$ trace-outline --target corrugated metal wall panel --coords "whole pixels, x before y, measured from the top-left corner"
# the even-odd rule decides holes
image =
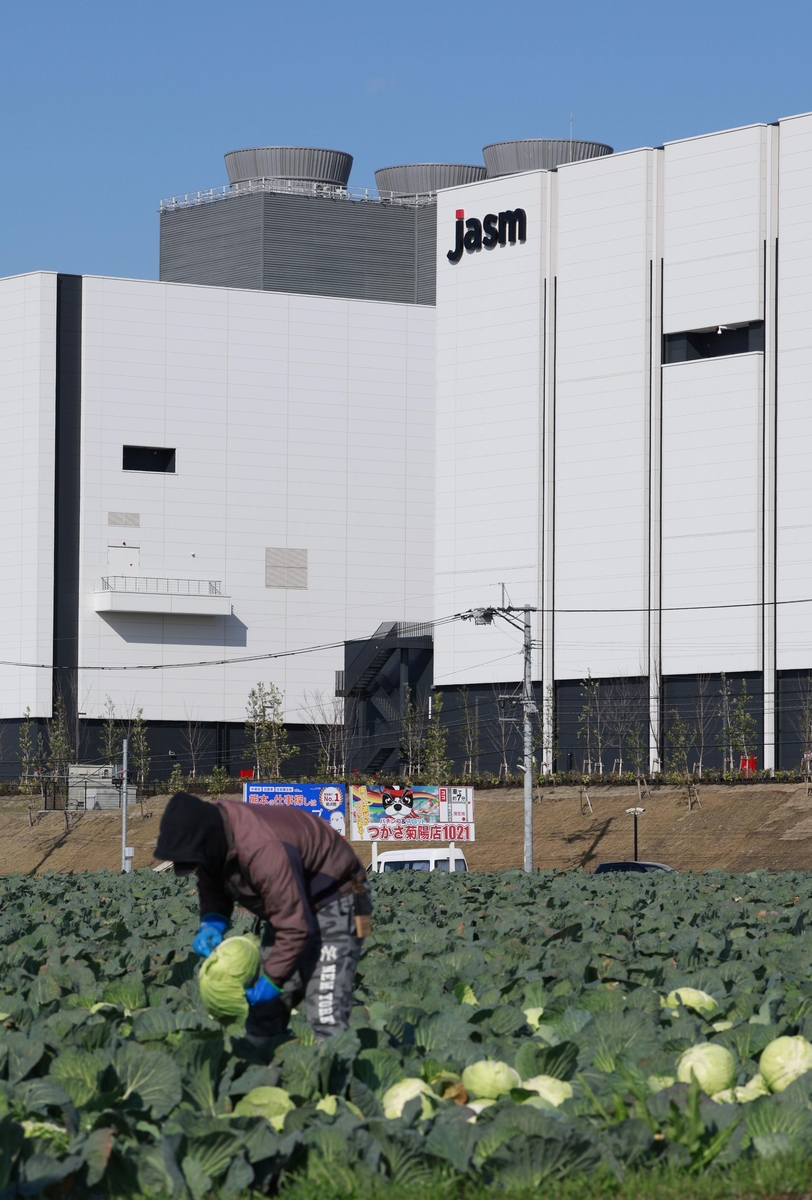
[[[265,193],[265,253],[263,286],[270,290],[386,301],[415,302],[415,208]]]
[[[161,217],[160,279],[166,281],[249,288],[295,293],[433,305],[435,301],[435,264],[436,206],[412,207],[270,193],[261,193],[165,213]]]
[[[163,281],[257,289],[262,288],[262,245],[263,195],[258,194],[161,214],[159,278]]]
[[[417,303],[434,306],[436,302],[436,252],[437,230],[437,209],[436,204],[415,209],[417,225]]]

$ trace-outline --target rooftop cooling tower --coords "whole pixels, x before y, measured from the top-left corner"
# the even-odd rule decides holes
[[[564,139],[527,139],[495,143],[484,147],[483,152],[489,178],[497,177],[532,170],[544,169],[549,170],[570,162],[580,161],[610,154],[614,151],[610,146],[596,142]]]
[[[486,177],[486,170],[482,166],[472,165],[432,163],[419,163],[382,168],[375,172],[376,183],[380,195],[384,198],[395,196],[408,196],[434,194],[439,189],[475,182]]]
[[[353,160],[352,155],[336,150],[311,148],[270,146],[231,151],[224,156],[230,183],[235,185],[259,179],[276,179],[345,188],[348,182]]]

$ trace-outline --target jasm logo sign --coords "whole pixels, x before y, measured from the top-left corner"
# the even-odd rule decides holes
[[[482,221],[473,217],[466,220],[462,209],[456,210],[455,234],[455,248],[447,253],[448,260],[454,264],[460,261],[464,251],[472,252],[525,241],[527,221],[525,211],[520,208],[493,214],[487,214]]]

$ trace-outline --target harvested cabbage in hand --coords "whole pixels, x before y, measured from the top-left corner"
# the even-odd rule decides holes
[[[216,1019],[225,1021],[244,1020],[248,1014],[248,1005],[244,990],[256,980],[260,969],[260,955],[258,939],[248,936],[235,936],[224,940],[200,966],[198,979],[201,998],[208,1013]]]

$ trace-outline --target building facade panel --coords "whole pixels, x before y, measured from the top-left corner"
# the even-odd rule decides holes
[[[812,493],[806,453],[812,437],[812,218],[812,115],[807,115],[780,123],[780,194],[778,264],[777,467],[777,670],[812,670],[811,603],[795,603],[812,598]]]
[[[141,283],[132,311],[127,307],[133,284],[94,278],[85,279],[86,301],[83,568],[83,660],[88,666],[189,663],[336,643],[335,648],[311,655],[227,666],[97,674],[90,669],[81,675],[83,710],[99,716],[109,693],[121,712],[143,707],[148,720],[242,720],[248,691],[257,678],[275,682],[284,692],[288,720],[303,722],[315,692],[331,691],[344,637],[362,637],[378,625],[382,611],[402,620],[425,620],[430,614],[432,547],[431,513],[408,500],[404,482],[430,474],[425,460],[433,437],[431,406],[427,404],[428,364],[433,360],[432,313],[391,305],[392,319],[381,321],[380,305],[338,300]],[[138,579],[217,581],[233,603],[231,616],[96,613],[90,597],[108,571],[109,546],[138,545]],[[306,551],[306,587],[266,587],[267,548]],[[177,454],[174,474],[122,471],[123,444],[169,446]],[[164,379],[132,377],[126,371],[129,358],[137,361],[146,338],[156,362],[164,355]],[[110,509],[140,513],[138,530],[108,529],[97,515]],[[374,446],[362,444],[370,404],[375,412]],[[251,337],[251,372],[242,373],[246,338]],[[107,337],[114,343],[114,363],[107,354]]]
[[[765,236],[768,129],[758,125],[672,143],[665,146],[665,219],[663,332],[667,334],[763,319],[763,241]]]
[[[555,428],[555,628],[554,667],[556,678],[639,675],[646,672],[647,589],[649,360],[652,247],[650,209],[654,152],[645,150],[591,161],[559,170],[557,242]]]
[[[4,434],[0,451],[0,494],[3,516],[0,538],[0,599],[3,615],[0,637],[0,657],[10,663],[46,664],[46,670],[30,665],[0,666],[0,719],[16,719],[28,708],[33,717],[51,716],[52,682],[48,665],[53,662],[55,371],[56,363],[56,274],[37,273],[0,280],[0,402]]]
[[[762,530],[762,435],[763,357],[760,353],[675,364],[663,369],[662,572],[662,665],[663,675],[761,670]]]
[[[538,605],[539,566],[540,396],[543,347],[542,267],[547,174],[535,172],[520,176],[501,178],[438,194],[437,303],[437,409],[435,614],[438,620],[472,607],[500,603],[503,582],[512,603]],[[459,622],[438,627],[435,633],[435,670],[438,683],[515,679],[520,668],[514,634],[497,627],[477,627]],[[457,212],[481,222],[488,213],[513,212],[519,207],[526,215],[526,241],[467,251],[456,264],[447,259],[455,244]]]

